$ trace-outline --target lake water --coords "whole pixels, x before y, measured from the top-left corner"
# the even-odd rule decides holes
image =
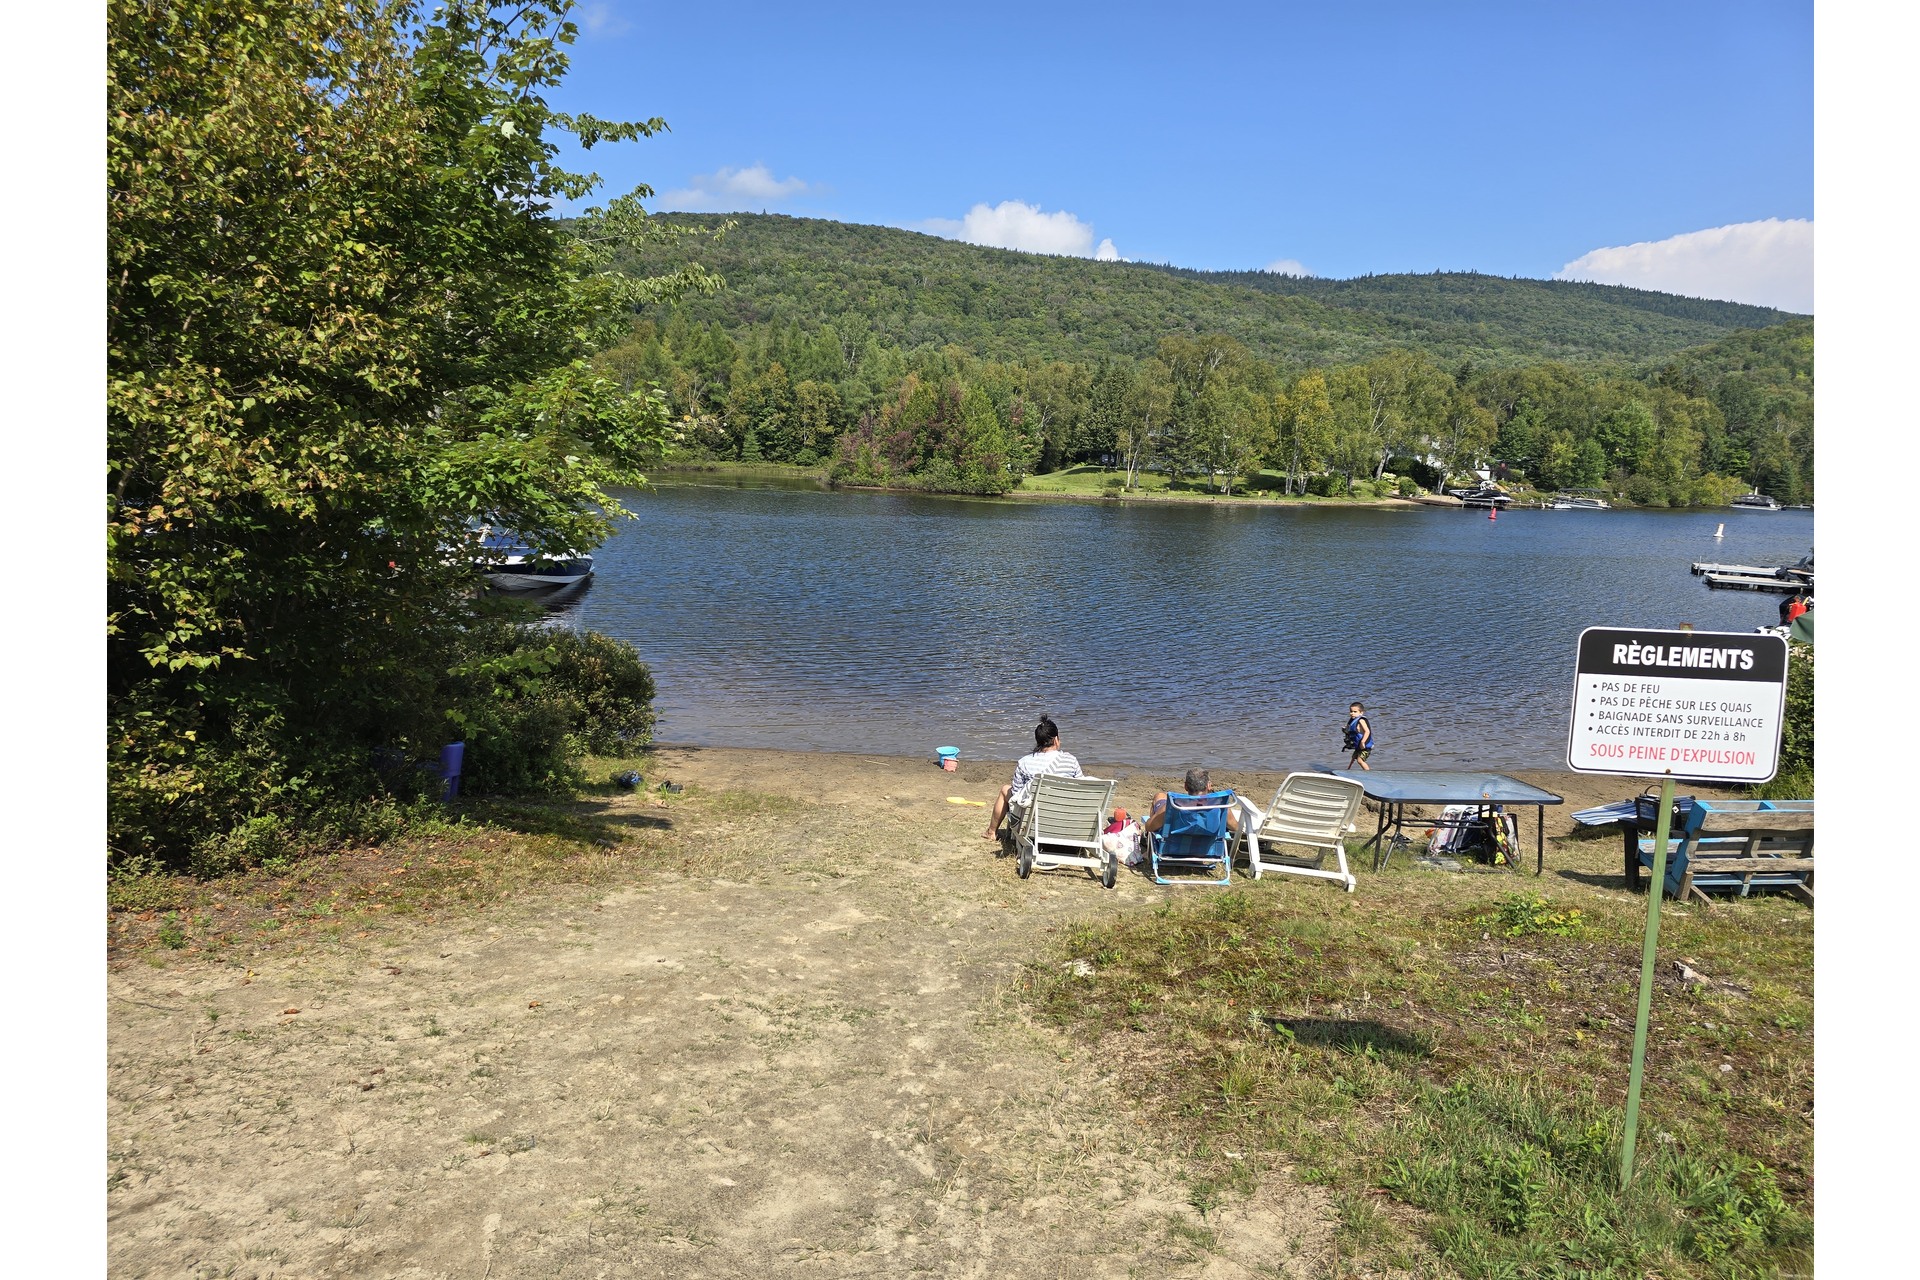
[[[1708,589],[1689,562],[1792,563],[1813,549],[1812,512],[1734,510],[1486,513],[1439,509],[1208,507],[982,500],[828,491],[809,486],[670,483],[622,497],[638,515],[597,552],[596,575],[561,620],[632,641],[655,671],[660,742],[932,756],[936,745],[957,745],[964,758],[1011,758],[1031,748],[1031,726],[1042,711],[1059,721],[1065,745],[1084,759],[1140,765],[1275,768],[1337,760],[1348,702],[1365,701],[1376,733],[1376,768],[1563,768],[1575,641],[1583,626],[1678,626],[1741,632],[1777,622],[1777,595]]]

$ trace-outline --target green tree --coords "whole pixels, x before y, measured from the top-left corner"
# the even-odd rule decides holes
[[[1173,378],[1167,366],[1157,358],[1148,358],[1137,367],[1127,388],[1119,421],[1117,444],[1129,488],[1137,487],[1141,471],[1157,457],[1171,417],[1175,393]]]
[[[1286,472],[1286,492],[1293,494],[1299,481],[1299,492],[1305,493],[1305,472],[1321,467],[1332,451],[1334,438],[1334,417],[1326,375],[1316,370],[1299,376],[1285,396],[1279,414],[1281,425],[1280,447]]]
[[[1476,400],[1463,385],[1449,385],[1435,394],[1430,402],[1437,413],[1429,434],[1430,450],[1454,473],[1470,471],[1484,461],[1497,436],[1493,414]]]
[[[1005,432],[990,398],[983,389],[973,388],[964,393],[960,405],[961,441],[957,465],[963,484],[972,492],[1004,492],[1012,483],[1007,466],[1007,441]]]
[[[754,451],[759,457],[780,462],[791,461],[800,446],[801,429],[797,419],[795,397],[784,366],[776,360],[758,378],[737,378],[727,404],[728,431],[742,441],[742,458],[746,458],[748,440],[753,441]]]
[[[623,331],[632,307],[714,282],[696,266],[642,280],[612,270],[613,254],[673,234],[646,217],[641,190],[594,210],[567,234],[546,214],[554,200],[586,197],[598,181],[554,166],[557,133],[590,145],[651,135],[662,122],[616,123],[551,111],[542,96],[566,71],[567,0],[533,0],[510,12],[458,0],[425,16],[420,5],[326,0],[108,0],[108,558],[110,845],[122,856],[164,856],[249,815],[365,796],[379,790],[378,754],[430,751],[450,728],[443,677],[471,612],[461,549],[473,520],[507,524],[542,549],[593,546],[608,528],[609,486],[639,482],[638,463],[658,447],[668,418],[662,396],[596,374],[586,357]]]
[[[796,427],[796,450],[791,460],[802,465],[812,466],[828,452],[843,422],[844,410],[840,395],[833,385],[809,380],[799,383],[794,389],[794,411]]]
[[[1658,431],[1651,410],[1639,399],[1631,399],[1602,415],[1595,423],[1593,437],[1604,455],[1609,466],[1632,472],[1644,472],[1650,463],[1658,440]]]

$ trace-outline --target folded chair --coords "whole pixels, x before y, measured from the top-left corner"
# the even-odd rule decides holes
[[[1236,802],[1233,790],[1221,790],[1200,795],[1168,794],[1167,811],[1160,829],[1149,833],[1150,868],[1154,883],[1165,885],[1224,885],[1230,883],[1234,841],[1227,817]],[[1206,871],[1217,865],[1219,879],[1205,879],[1187,876],[1169,879],[1162,874],[1164,868]]]
[[[1027,878],[1036,867],[1043,870],[1071,866],[1097,872],[1104,887],[1112,889],[1117,881],[1118,857],[1102,849],[1100,837],[1108,817],[1116,783],[1112,780],[1073,778],[1044,774],[1035,779],[1031,796],[1014,836],[1019,877]]]
[[[1249,867],[1256,881],[1266,871],[1327,879],[1343,883],[1350,893],[1358,883],[1347,867],[1343,838],[1352,828],[1364,794],[1364,785],[1355,779],[1310,772],[1297,772],[1287,775],[1264,814],[1244,825]],[[1273,846],[1287,846],[1311,853],[1275,854]],[[1334,854],[1338,870],[1323,868],[1327,852]]]

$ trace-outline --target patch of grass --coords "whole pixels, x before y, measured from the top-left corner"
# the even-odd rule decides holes
[[[772,803],[719,796],[617,794],[610,786],[569,800],[473,800],[439,824],[418,824],[412,834],[376,847],[354,848],[210,878],[171,874],[117,875],[107,882],[110,954],[161,960],[170,954],[211,955],[236,945],[260,951],[368,936],[398,917],[425,918],[484,909],[543,886],[608,884],[655,866],[682,866],[690,845],[675,828],[675,812],[773,813]]]
[[[1576,907],[1558,909],[1544,896],[1538,893],[1512,893],[1501,898],[1492,912],[1479,917],[1480,923],[1494,927],[1505,938],[1540,936],[1574,937],[1583,932],[1585,925],[1583,911]]]
[[[176,912],[167,912],[155,933],[155,940],[162,946],[171,950],[179,950],[186,946],[187,936]]]
[[[1812,1008],[1810,912],[1785,897],[1732,901],[1670,917],[1664,927],[1635,1178],[1622,1195],[1618,1167],[1645,902],[1617,890],[1617,843],[1565,843],[1549,857],[1562,874],[1540,881],[1388,869],[1349,897],[1283,878],[1062,930],[1058,955],[1037,960],[1021,981],[1026,1001],[1104,1058],[1152,1063],[1146,1102],[1184,1146],[1196,1207],[1207,1213],[1246,1171],[1291,1162],[1296,1179],[1329,1187],[1339,1214],[1341,1256],[1370,1267],[1479,1276],[1590,1275],[1712,1277],[1811,1271]],[[1094,958],[1096,977],[1075,979],[1060,966],[1066,956]],[[1671,961],[1682,958],[1709,981],[1683,985]]]
[[[630,768],[645,775],[648,786],[634,793],[607,783],[588,784],[572,799],[468,799],[442,821],[414,824],[410,834],[375,847],[353,848],[211,878],[167,874],[119,875],[108,880],[110,955],[140,955],[163,968],[172,955],[213,956],[237,947],[253,953],[342,942],[378,933],[399,918],[426,920],[484,910],[531,891],[558,886],[613,884],[656,869],[705,874],[752,875],[764,867],[770,830],[780,820],[804,817],[808,805],[790,796],[743,790],[661,792],[649,757],[587,757],[581,764],[586,777],[604,779]],[[830,860],[809,858],[831,873]]]

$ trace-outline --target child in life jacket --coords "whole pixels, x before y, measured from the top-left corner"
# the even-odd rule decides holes
[[[1352,752],[1348,767],[1371,771],[1367,761],[1373,748],[1373,737],[1363,704],[1357,701],[1350,705],[1350,717],[1345,727],[1343,747]]]

